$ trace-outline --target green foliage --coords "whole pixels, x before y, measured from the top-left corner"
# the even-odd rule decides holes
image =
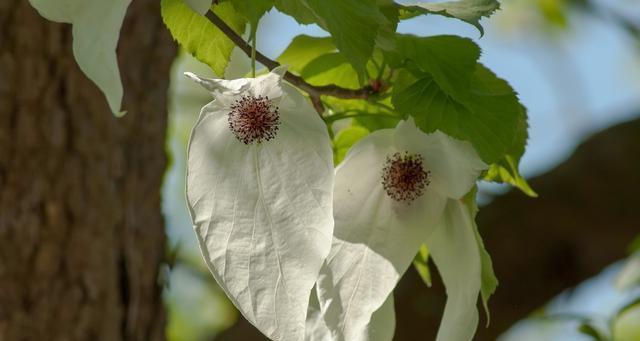
[[[408,4],[403,6],[403,18],[409,18],[419,14],[436,14],[452,18],[456,18],[466,22],[476,27],[480,32],[482,36],[485,32],[479,22],[482,17],[488,17],[494,13],[500,6],[497,0],[458,0],[460,1],[439,2],[433,3],[429,2],[420,2]]]
[[[274,4],[273,0],[232,0],[233,7],[235,8],[236,12],[242,15],[251,26],[252,28],[251,32],[253,33],[257,28],[258,22],[262,16],[272,8]],[[255,38],[252,35],[251,39]],[[227,19],[227,17],[223,17],[223,18]]]
[[[524,145],[525,141],[516,141],[516,134],[521,112],[516,94],[506,83],[498,78],[481,64],[477,64],[471,79],[469,89],[464,96],[458,96],[445,92],[434,78],[429,74],[425,73],[414,83],[403,89],[396,89],[393,98],[394,105],[398,111],[406,115],[414,116],[418,125],[427,133],[438,129],[450,135],[459,139],[470,141],[474,146],[483,160],[489,164],[496,162],[505,156],[508,150],[515,146]],[[465,90],[459,89],[457,93]]]
[[[608,339],[606,336],[602,335],[602,334],[598,329],[598,328],[588,323],[581,323],[578,328],[578,331],[584,335],[591,337],[594,341],[607,341]]]
[[[335,52],[336,48],[330,37],[314,37],[306,35],[300,35],[295,37],[282,54],[276,60],[283,65],[287,65],[289,71],[300,74],[306,65],[313,60],[324,54],[331,52]]]
[[[629,341],[640,340],[640,323],[637,322],[640,321],[640,298],[621,309],[612,323],[612,327],[613,339],[617,341]]]
[[[306,24],[304,25],[315,23],[317,19],[313,11],[309,8],[304,0],[275,0],[274,2],[277,10],[283,13],[292,17],[300,24]]]
[[[479,247],[481,260],[481,297],[487,318],[487,326],[489,325],[490,319],[490,313],[488,305],[489,299],[496,289],[499,282],[495,275],[491,258],[486,249],[483,242],[476,223],[475,218],[479,210],[475,199],[477,191],[477,187],[467,194],[463,200],[470,213],[471,218],[474,228],[475,236]]]
[[[416,270],[425,284],[430,288],[432,284],[432,279],[430,270],[428,265],[429,255],[428,247],[424,244],[422,244],[418,252],[414,258],[413,263]]]
[[[181,0],[161,0],[161,13],[165,23],[175,40],[188,52],[200,61],[210,66],[217,75],[222,77],[234,46],[233,42],[227,37],[205,17],[194,12]],[[245,28],[245,19],[234,11],[232,3],[224,2],[214,6],[213,11],[225,20],[225,22],[237,32],[241,34]]]
[[[523,137],[519,129],[522,122],[522,111],[517,95],[507,82],[499,78],[485,67],[477,62],[480,52],[476,44],[467,39],[453,36],[443,36],[424,38],[412,36],[398,36],[398,52],[391,55],[393,66],[407,66],[416,79],[414,83],[402,88],[394,87],[393,103],[396,109],[405,115],[413,115],[418,125],[427,133],[438,129],[454,137],[471,142],[485,162],[490,164],[499,161],[510,151],[522,149],[526,141],[526,133]]]
[[[480,48],[470,39],[447,35],[428,37],[419,37],[412,35],[398,35],[396,42],[396,51],[389,54],[391,64],[395,66],[403,66],[411,62],[423,72],[429,74],[443,91],[450,95],[461,99],[468,96],[470,82],[480,54]]]
[[[344,158],[348,150],[357,142],[364,137],[370,133],[366,128],[358,126],[350,126],[338,132],[333,141],[334,149],[334,162],[337,166]]]
[[[366,64],[373,52],[376,38],[380,27],[388,21],[374,0],[347,1],[341,0],[306,0],[308,7],[315,13],[318,23],[330,33],[336,46],[357,72],[360,80],[364,80]]]

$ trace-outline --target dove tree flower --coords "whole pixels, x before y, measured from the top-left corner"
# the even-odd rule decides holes
[[[454,139],[439,131],[427,134],[419,130],[411,118],[399,123],[395,129],[385,129],[374,132],[354,145],[336,171],[336,183],[334,195],[335,228],[332,249],[320,274],[317,286],[320,309],[324,327],[330,330],[331,340],[391,340],[393,333],[377,334],[371,332],[380,322],[371,317],[378,310],[387,310],[393,288],[411,263],[421,244],[426,243],[443,278],[449,297],[438,337],[442,341],[471,340],[477,326],[478,314],[475,306],[481,286],[481,251],[470,212],[460,199],[473,188],[479,175],[487,166],[480,159],[471,144]],[[386,314],[391,320],[394,314]],[[394,326],[387,320],[386,325]]]
[[[187,179],[187,198],[195,230],[203,256],[214,277],[246,319],[273,340],[303,340],[305,330],[305,319],[310,294],[322,264],[330,249],[333,229],[332,200],[334,172],[331,146],[326,126],[305,98],[294,88],[282,82],[283,68],[278,68],[265,75],[255,78],[230,80],[204,79],[190,73],[186,74],[212,93],[214,100],[204,107],[192,132],[188,152]]]

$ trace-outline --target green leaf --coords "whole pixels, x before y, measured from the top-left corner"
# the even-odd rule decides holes
[[[184,49],[200,61],[210,66],[219,77],[223,77],[232,51],[235,45],[231,40],[205,17],[194,12],[180,0],[161,0],[161,14],[166,25],[174,38]],[[231,3],[224,2],[213,6],[213,12],[222,18],[236,33],[243,34],[245,27],[245,19],[235,12]]]
[[[470,82],[476,68],[477,61],[480,56],[480,48],[470,39],[456,36],[444,35],[429,37],[419,37],[411,35],[397,35],[396,50],[391,56],[392,61],[397,66],[406,64],[406,59],[410,60],[421,70],[431,75],[441,89],[451,96],[460,98],[468,96]]]
[[[369,134],[369,130],[363,127],[357,126],[350,126],[339,131],[333,141],[334,145],[334,164],[339,164],[345,157],[347,152],[351,147],[353,145],[362,138]]]
[[[420,248],[413,261],[413,265],[425,284],[430,288],[432,284],[432,279],[430,271],[428,264],[429,254],[427,246],[423,243]]]
[[[397,26],[399,21],[399,9],[393,0],[377,0],[377,3],[381,12],[388,21],[381,23],[375,42],[376,42],[376,46],[385,51],[391,51],[395,49],[396,45],[395,43]]]
[[[308,7],[314,11],[320,25],[331,33],[335,45],[351,64],[358,74],[361,80],[365,77],[366,62],[371,58],[380,26],[388,21],[379,9],[375,0],[346,1],[342,0],[306,0]]]
[[[578,331],[582,334],[590,337],[595,341],[607,341],[608,339],[607,337],[603,336],[599,330],[594,326],[588,323],[581,323],[578,328]]]
[[[277,10],[283,13],[292,17],[300,24],[308,25],[317,22],[317,18],[311,9],[307,5],[304,0],[275,0],[275,6]]]
[[[273,0],[232,0],[233,7],[235,8],[236,12],[241,14],[248,21],[252,28],[252,32],[256,28],[261,17],[272,8],[274,4]],[[221,18],[226,19],[226,16]],[[255,37],[250,37],[251,40]]]
[[[407,4],[402,7],[408,12],[404,14],[406,18],[421,14],[435,14],[458,19],[468,23],[476,27],[482,35],[485,33],[479,22],[482,17],[488,17],[494,13],[500,6],[497,0],[461,0],[455,1],[433,3],[421,2]]]
[[[287,65],[289,71],[300,74],[307,64],[320,56],[337,50],[330,37],[314,37],[306,35],[297,35],[279,57],[276,60],[283,65]]]
[[[315,59],[305,66],[300,75],[308,82],[313,85],[325,85],[332,84],[346,88],[357,89],[359,85],[357,73],[342,54],[336,52],[325,54]]]
[[[538,197],[537,193],[532,189],[524,177],[521,176],[518,169],[520,159],[523,154],[528,136],[527,130],[528,128],[526,110],[522,105],[517,128],[514,141],[511,147],[503,158],[496,163],[491,165],[488,171],[484,176],[484,180],[498,182],[508,183],[514,186],[530,197]]]
[[[499,283],[495,275],[491,258],[485,247],[477,226],[475,220],[478,210],[476,199],[477,187],[475,187],[472,191],[465,196],[463,200],[470,214],[474,229],[476,239],[480,253],[481,261],[481,296],[487,319],[486,325],[488,326],[490,322],[490,311],[488,306],[488,302],[491,296],[495,291]]]
[[[631,253],[640,252],[640,235],[639,235],[635,237],[628,247],[628,251],[631,255]]]
[[[500,160],[510,151],[520,146],[524,147],[524,142],[516,140],[522,113],[520,104],[516,94],[510,86],[482,65],[477,64],[471,79],[467,95],[458,100],[446,93],[431,75],[426,74],[414,83],[405,88],[394,89],[392,101],[396,109],[403,114],[414,116],[418,126],[427,133],[438,129],[453,137],[471,142],[481,157],[488,165]],[[517,141],[518,145],[514,146]]]
[[[613,340],[620,341],[635,341],[640,340],[640,297],[637,297],[636,299],[622,307],[616,315],[612,322],[612,326]]]
[[[390,102],[388,98],[377,102],[358,99],[340,99],[331,97],[327,97],[323,100],[336,115],[328,116],[324,120],[335,121],[334,116],[345,118],[353,117],[353,123],[366,128],[371,131],[388,128],[394,128],[402,118],[398,112],[393,110],[389,110]]]
[[[104,94],[111,110],[115,116],[125,115],[121,108],[123,90],[117,61],[116,50],[121,26],[130,0],[115,0],[111,1],[93,0],[30,0],[30,4],[44,17],[53,21],[71,23],[73,35],[73,51],[77,64],[84,73]]]

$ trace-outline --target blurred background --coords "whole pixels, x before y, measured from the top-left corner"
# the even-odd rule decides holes
[[[185,202],[184,187],[187,140],[201,107],[211,100],[210,95],[181,75],[185,70],[214,77],[207,68],[176,48],[160,19],[158,0],[132,0],[122,31],[117,53],[125,90],[124,106],[130,113],[121,119],[114,118],[97,88],[78,70],[72,55],[70,26],[46,22],[24,0],[1,0],[0,5],[0,341],[28,340],[235,341],[267,340],[244,320],[214,282],[200,255]],[[482,62],[515,87],[529,112],[529,143],[520,168],[538,195],[535,199],[504,186],[488,183],[480,184],[478,224],[501,284],[490,302],[491,322],[482,316],[475,340],[595,340],[640,341],[640,85],[640,0],[501,0],[502,9],[482,23],[486,32],[482,38],[471,25],[437,16],[421,16],[400,23],[399,32],[424,35],[457,34],[471,38],[482,47]],[[395,291],[397,341],[434,339],[447,297],[433,265],[433,286],[427,287],[411,266]],[[274,60],[297,34],[327,36],[318,26],[299,26],[294,20],[272,10],[261,22],[257,41],[258,49]],[[226,76],[232,78],[244,76],[249,68],[247,58],[236,50]]]
[[[400,23],[399,32],[425,35],[456,34],[475,39],[483,49],[481,60],[516,89],[529,111],[530,140],[520,168],[540,197],[531,199],[502,185],[482,183],[480,197],[483,207],[478,219],[488,250],[492,255],[500,285],[490,304],[492,321],[488,328],[479,327],[478,340],[528,340],[592,340],[594,331],[603,339],[610,339],[616,330],[616,340],[640,340],[640,309],[630,304],[640,298],[640,287],[620,291],[614,284],[630,252],[634,235],[640,236],[640,217],[635,216],[640,201],[636,198],[640,185],[640,35],[640,2],[632,0],[504,0],[500,11],[482,23],[487,33],[481,38],[473,27],[457,21],[434,16],[422,16]],[[163,206],[171,250],[176,259],[164,297],[169,310],[169,340],[264,340],[240,316],[218,288],[201,260],[183,198],[185,153],[189,132],[202,106],[210,100],[209,94],[181,76],[185,70],[213,76],[207,67],[181,53],[172,69],[168,147],[173,161],[167,173],[163,189]],[[445,300],[442,286],[435,280],[433,287],[427,289],[411,267],[396,291],[397,326],[395,340],[428,340],[434,338]],[[274,60],[297,34],[328,36],[318,26],[303,26],[273,10],[261,21],[257,43],[259,50]],[[248,62],[242,53],[236,53],[226,77],[242,77],[248,70]],[[624,318],[616,320],[621,310],[625,312]]]

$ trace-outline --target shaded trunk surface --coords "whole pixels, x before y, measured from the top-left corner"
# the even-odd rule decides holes
[[[160,188],[165,167],[166,99],[170,65],[175,54],[175,47],[161,23],[158,0],[134,0],[130,6],[121,34],[118,52],[125,93],[124,108],[129,114],[120,120],[112,116],[103,95],[80,71],[73,58],[71,46],[71,25],[47,22],[24,0],[1,0],[0,5],[0,340],[164,340],[165,315],[161,298],[162,285],[157,278],[164,257],[165,235],[160,206]]]

